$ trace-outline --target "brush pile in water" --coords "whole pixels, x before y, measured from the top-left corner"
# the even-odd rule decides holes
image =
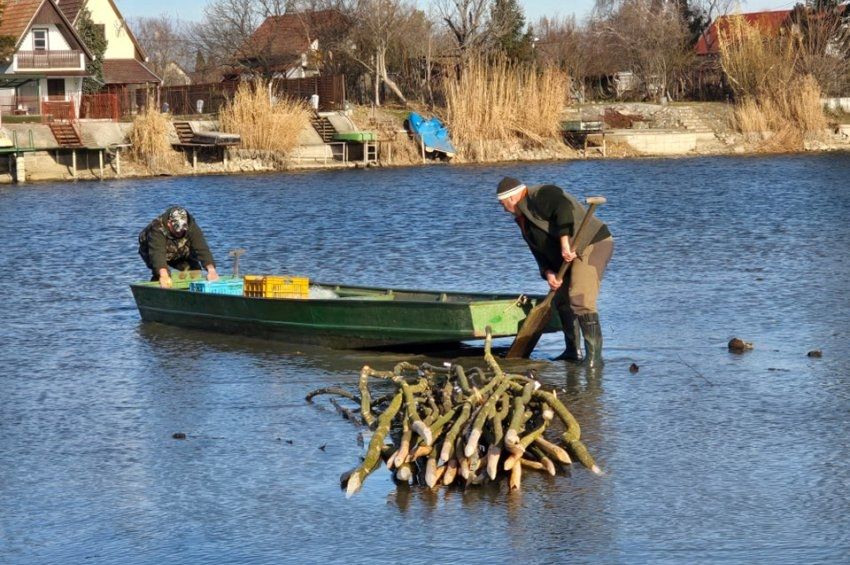
[[[369,426],[373,432],[362,464],[340,477],[348,497],[358,491],[368,475],[384,461],[397,481],[424,484],[430,488],[455,484],[476,485],[508,476],[511,491],[520,487],[523,468],[532,469],[555,475],[560,466],[571,464],[571,455],[597,474],[602,473],[580,439],[580,425],[554,393],[544,390],[539,382],[526,376],[504,373],[492,355],[489,335],[485,347],[487,369],[475,368],[467,371],[460,365],[434,366],[426,363],[418,367],[406,362],[399,363],[392,371],[380,371],[364,366],[360,373],[359,396],[340,388],[333,387],[310,392],[307,401],[320,394],[340,395],[360,405],[358,409],[348,409],[331,400],[348,419]],[[377,379],[392,386],[394,391],[373,401],[369,386]],[[562,447],[545,438],[545,432],[558,427]]]

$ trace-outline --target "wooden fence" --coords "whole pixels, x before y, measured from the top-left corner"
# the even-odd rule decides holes
[[[160,89],[160,107],[176,115],[211,114],[218,113],[236,91],[237,83],[228,82],[164,87]],[[270,92],[277,96],[286,96],[309,101],[314,94],[319,96],[319,110],[324,111],[341,110],[345,108],[345,94],[344,77],[340,75],[333,75],[298,79],[273,79]]]
[[[114,121],[118,121],[121,115],[121,109],[118,95],[114,93],[100,93],[98,94],[86,94],[82,95],[80,105],[80,118],[85,119],[110,119]]]

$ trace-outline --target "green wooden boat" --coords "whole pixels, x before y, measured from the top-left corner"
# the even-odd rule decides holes
[[[254,336],[302,344],[311,344],[342,349],[375,348],[405,345],[441,345],[485,338],[485,327],[490,326],[494,337],[513,336],[540,296],[506,295],[410,290],[312,283],[310,288],[334,291],[336,298],[279,299],[190,292],[185,284],[162,290],[156,282],[141,282],[130,285],[142,319],[146,322],[156,322],[183,327]],[[556,315],[546,331],[557,331],[561,329]]]

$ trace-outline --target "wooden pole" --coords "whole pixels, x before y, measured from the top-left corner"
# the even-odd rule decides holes
[[[99,157],[99,158],[100,181],[104,179],[104,168],[103,149],[99,149],[98,153]]]
[[[77,180],[77,155],[76,150],[72,150],[72,175],[73,179]]]

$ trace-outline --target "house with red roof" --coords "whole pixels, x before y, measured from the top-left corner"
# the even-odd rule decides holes
[[[33,114],[46,113],[42,107],[45,102],[52,103],[66,102],[71,104],[73,116],[79,116],[83,78],[93,78],[86,69],[93,56],[76,30],[82,10],[88,10],[92,21],[101,27],[107,42],[103,60],[103,78],[106,91],[120,94],[129,101],[124,105],[134,108],[147,97],[138,95],[157,90],[162,81],[145,64],[147,56],[128,26],[113,0],[0,0],[3,9],[0,18],[0,35],[15,38],[15,50],[7,62],[0,61],[0,111],[4,113]]]
[[[288,12],[282,15],[268,17],[236,52],[234,58],[240,67],[248,70],[250,74],[259,74],[268,78],[304,78],[318,75],[321,67],[320,40],[333,30],[345,25],[345,18],[338,10],[324,10],[300,12]]]
[[[3,9],[0,21],[0,35],[10,38],[14,43],[14,50],[6,60],[0,62],[0,111],[4,113],[37,114],[42,113],[42,105],[48,101],[66,103],[68,108],[79,108],[83,78],[90,76],[86,69],[93,56],[74,28],[73,24],[52,0],[1,0]]]
[[[102,27],[107,46],[103,58],[103,79],[106,92],[118,94],[122,99],[122,107],[133,110],[144,104],[149,92],[154,94],[163,81],[146,64],[148,57],[113,0],[54,0],[59,8],[72,24],[77,25],[83,10],[88,10],[93,23]]]
[[[791,20],[791,10],[781,10],[779,11],[764,11],[720,16],[712,23],[700,37],[695,46],[696,54],[700,56],[719,56],[720,50],[720,32],[728,30],[732,19],[736,17],[743,17],[747,24],[758,29],[768,35],[778,35],[780,30],[789,25]]]

